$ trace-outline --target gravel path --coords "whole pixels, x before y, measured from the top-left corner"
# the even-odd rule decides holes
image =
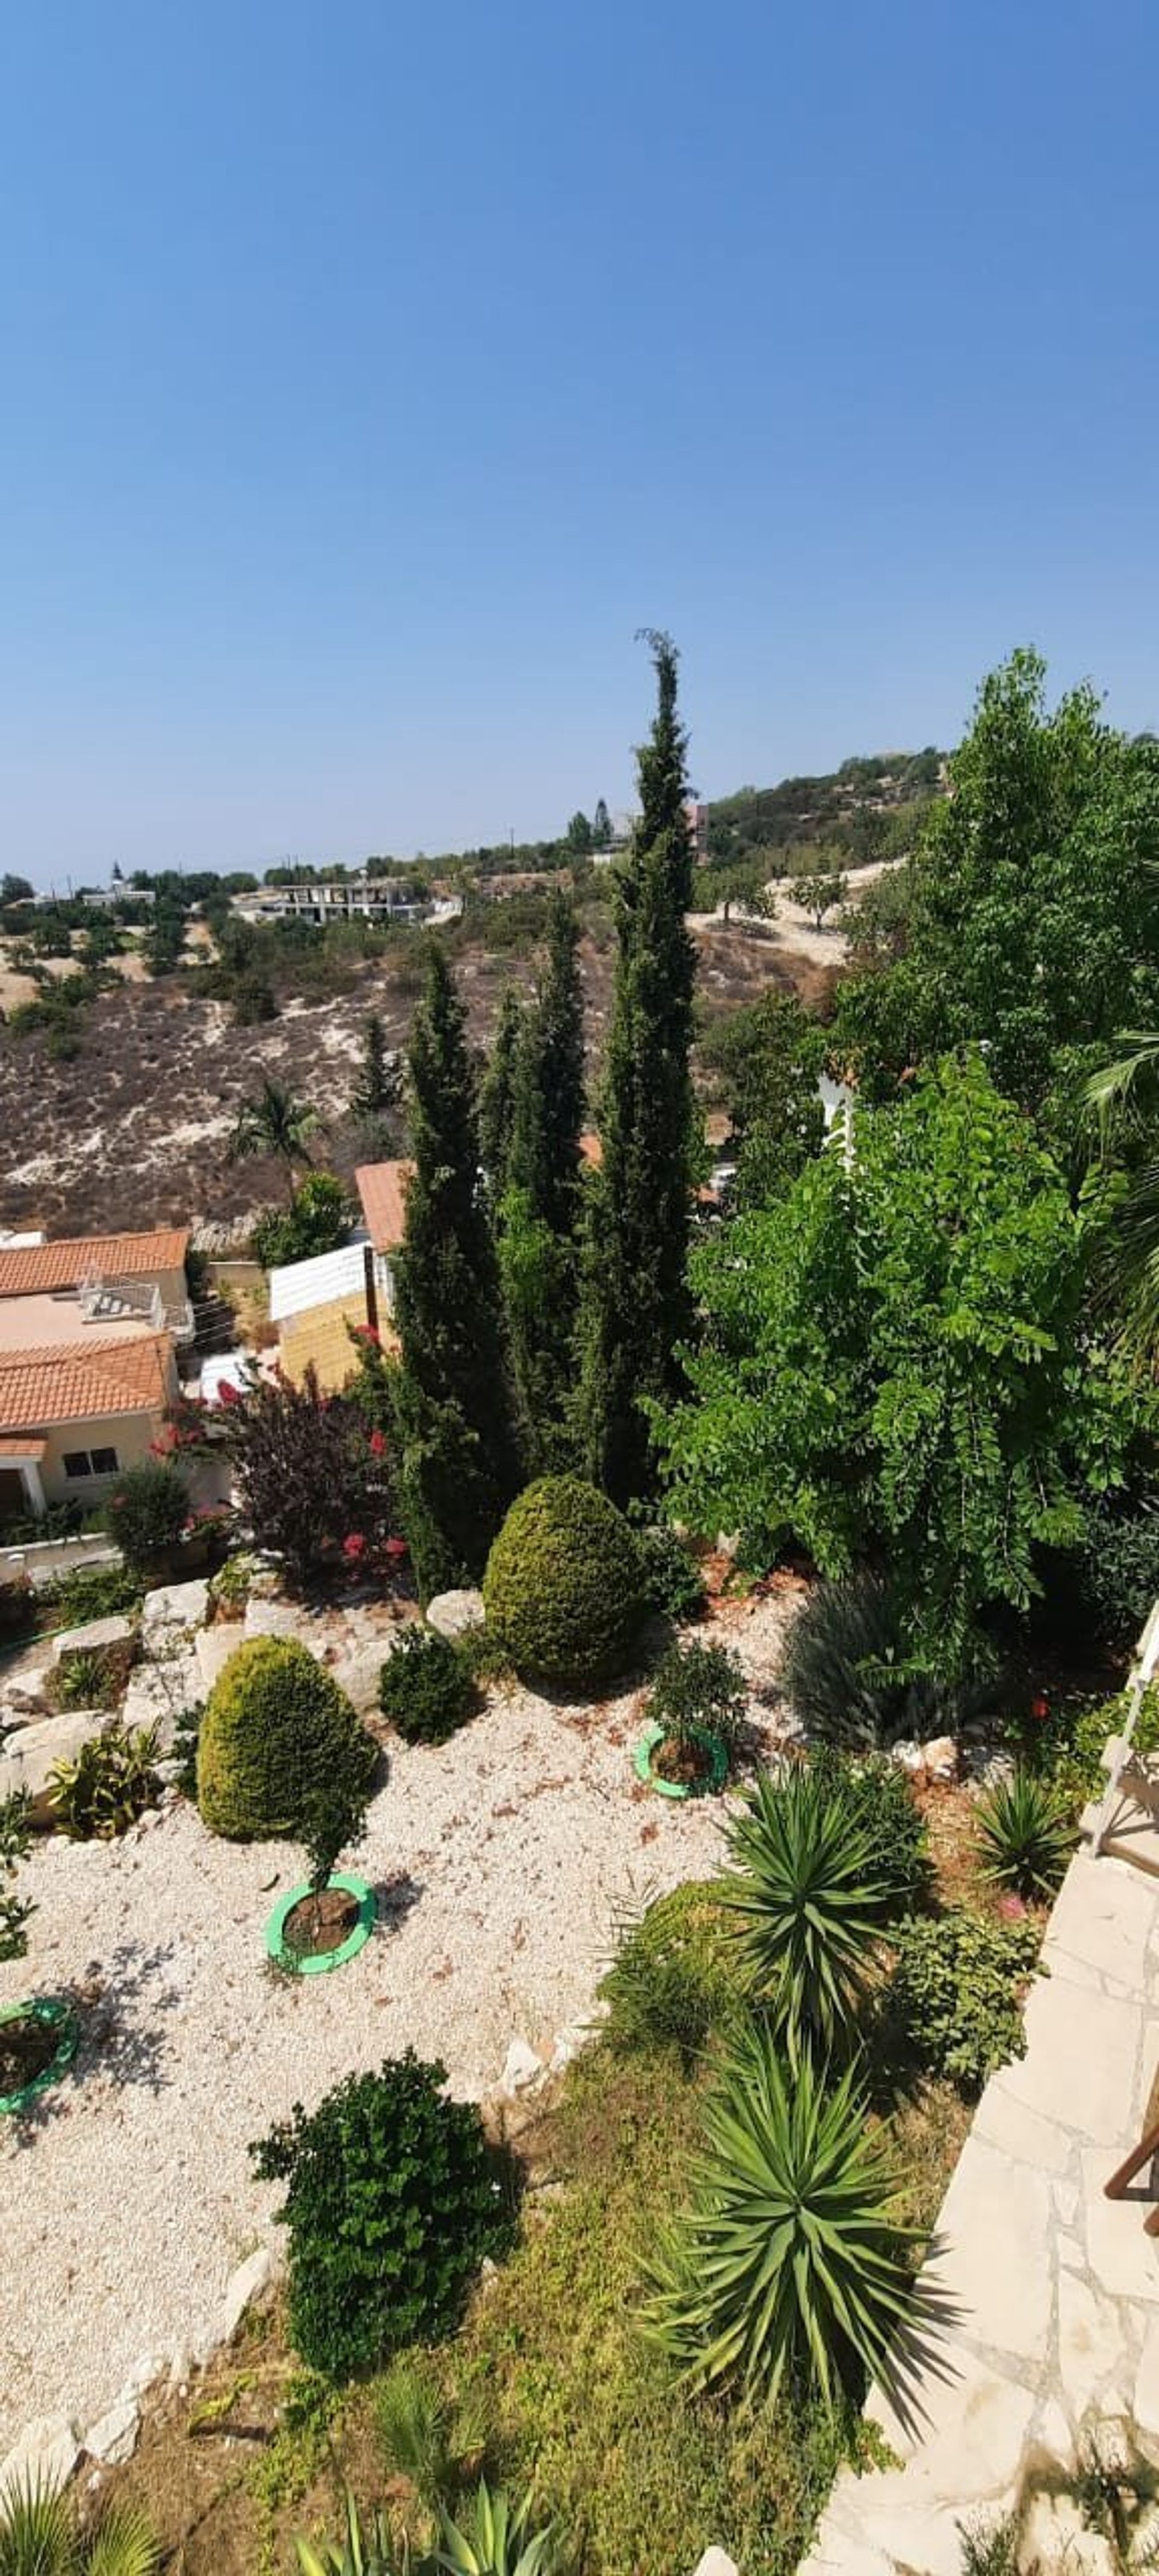
[[[284,1844],[239,1846],[212,1839],[184,1801],[148,1818],[119,1845],[41,1844],[21,1878],[36,1903],[26,1960],[0,1967],[0,2003],[77,1983],[90,1997],[75,2077],[49,2093],[25,2128],[0,2122],[0,2457],[32,2416],[62,2410],[83,2427],[110,2403],[143,2356],[186,2352],[213,2329],[231,2269],[261,2241],[281,2241],[270,2220],[278,2189],[252,2181],[246,2146],[299,2099],[313,2105],[336,2079],[406,2047],[444,2061],[455,2094],[475,2098],[496,2085],[514,2035],[549,2055],[556,2035],[589,2012],[618,1903],[712,1869],[720,1856],[720,1803],[667,1802],[634,1782],[630,1759],[639,1714],[632,1698],[577,1712],[522,1691],[496,1699],[445,1748],[395,1747],[355,1865],[380,1893],[381,1923],[362,1956],[332,1975],[291,1984],[265,1971],[262,1929],[276,1896],[301,1877],[300,1853]],[[769,1599],[729,1635],[757,1682],[770,1675],[788,1602]]]

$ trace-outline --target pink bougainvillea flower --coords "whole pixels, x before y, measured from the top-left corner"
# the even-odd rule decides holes
[[[408,1552],[407,1543],[401,1537],[393,1536],[387,1538],[383,1547],[383,1554],[389,1562],[398,1563],[406,1559]]]
[[[228,1380],[221,1380],[218,1385],[218,1396],[221,1403],[230,1406],[235,1406],[242,1401],[240,1390]]]
[[[376,1429],[371,1432],[369,1443],[369,1448],[372,1455],[376,1458],[380,1458],[385,1454],[387,1445],[384,1436],[380,1430]]]
[[[343,1553],[349,1562],[357,1563],[365,1554],[368,1543],[362,1534],[354,1532],[347,1535],[342,1542]]]

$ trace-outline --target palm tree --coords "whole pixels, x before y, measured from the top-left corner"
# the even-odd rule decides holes
[[[1123,1337],[1152,1362],[1159,1351],[1159,1158],[1152,1157],[1132,1171],[1104,1226],[1102,1254],[1105,1293],[1125,1310]],[[1118,1032],[1116,1043],[1122,1052],[1089,1080],[1086,1093],[1087,1106],[1097,1113],[1105,1144],[1123,1111],[1141,1107],[1149,1094],[1153,1105],[1159,1092],[1159,1030]]]
[[[316,1111],[265,1077],[259,1098],[241,1105],[226,1154],[230,1162],[269,1156],[280,1160],[286,1168],[292,1205],[296,1195],[295,1165],[309,1166],[311,1159],[305,1140],[318,1121]]]

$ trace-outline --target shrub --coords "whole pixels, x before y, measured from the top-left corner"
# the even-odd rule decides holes
[[[674,2047],[688,2066],[703,2049],[713,2029],[735,2017],[742,1987],[729,1917],[715,1882],[690,1882],[653,1901],[644,1912],[625,1911],[615,1923],[616,1952],[597,1990],[609,2009],[605,2032],[607,2044],[619,2055]]]
[[[159,1787],[155,1766],[159,1749],[156,1727],[132,1731],[116,1723],[84,1743],[74,1761],[57,1763],[51,1775],[50,1791],[54,1820],[71,1840],[112,1839],[125,1832],[158,1797]]]
[[[305,1174],[289,1211],[268,1214],[257,1221],[251,1240],[252,1256],[267,1270],[327,1253],[341,1243],[350,1219],[343,1183],[329,1173],[314,1171]]]
[[[657,1670],[648,1705],[649,1718],[679,1743],[698,1730],[713,1732],[731,1751],[735,1747],[747,1708],[748,1684],[738,1660],[719,1642],[705,1643],[698,1640],[685,1646],[674,1644],[663,1657]]]
[[[424,2508],[434,2516],[462,2483],[471,2462],[477,2467],[485,2445],[484,2420],[477,2402],[454,2410],[428,2357],[404,2351],[395,2358],[382,2375],[375,2390],[375,2425],[379,2448],[390,2472],[407,2478]]]
[[[225,1619],[242,1618],[259,1561],[252,1552],[241,1551],[228,1558],[211,1580],[208,1590],[217,1615]]]
[[[301,2106],[251,2150],[259,2177],[285,2181],[288,2193],[279,2215],[289,2228],[289,2316],[293,2340],[306,2362],[336,2379],[346,2379],[409,2343],[437,2338],[454,2329],[471,2279],[485,2256],[501,2252],[510,2238],[510,2218],[475,2106],[444,2099],[445,2067],[421,2062],[409,2051],[380,2070],[341,2082],[309,2116]]]
[[[793,2075],[785,2069],[771,2031],[754,2023],[739,2043],[707,2102],[695,2200],[677,2224],[662,2234],[648,2268],[651,2291],[644,2322],[693,2391],[741,2385],[748,2396],[772,2404],[784,2381],[813,2381],[828,2407],[882,2369],[896,2328],[915,2296],[906,2259],[913,2234],[897,2217],[898,2195],[880,2132],[867,2129],[863,2098],[849,2071],[835,2086],[806,2058]]]
[[[1027,1898],[1051,1897],[1062,1880],[1076,1837],[1068,1802],[1062,1790],[1049,1779],[1020,1767],[1009,1781],[999,1780],[985,1793],[976,1810],[976,1831],[981,1854],[983,1878]]]
[[[373,1774],[376,1753],[349,1700],[300,1642],[262,1637],[242,1643],[228,1661],[211,1692],[198,1737],[197,1792],[201,1816],[209,1831],[237,1840],[281,1836],[307,1840],[317,1791],[337,1779],[355,1795],[366,1792]]]
[[[887,1587],[871,1576],[863,1574],[818,1586],[796,1617],[786,1645],[782,1681],[792,1705],[811,1735],[851,1748],[883,1748],[902,1740],[958,1732],[965,1721],[993,1702],[997,1684],[987,1678],[941,1683],[919,1662],[907,1657],[897,1604]]]
[[[927,1832],[905,1772],[887,1755],[868,1753],[858,1758],[823,1743],[810,1748],[807,1765],[813,1776],[825,1782],[827,1793],[846,1808],[852,1832],[866,1841],[868,1879],[883,1889],[883,1920],[888,1922],[911,1911],[925,1899],[933,1879]]]
[[[174,1466],[157,1461],[145,1461],[122,1472],[112,1490],[107,1506],[107,1524],[130,1570],[147,1570],[179,1542],[189,1516],[189,1495],[184,1478]]]
[[[127,1657],[112,1648],[78,1648],[52,1669],[47,1692],[56,1707],[62,1711],[85,1709],[113,1709],[123,1693],[127,1676]]]
[[[1159,1511],[1142,1503],[1127,1511],[1103,1501],[1088,1510],[1086,1533],[1077,1557],[1082,1601],[1098,1633],[1114,1650],[1133,1647],[1159,1591]]]
[[[887,1904],[887,1887],[871,1878],[869,1836],[853,1824],[847,1804],[820,1775],[801,1768],[777,1778],[762,1772],[729,1831],[731,1870],[721,1881],[721,1895],[742,1917],[745,1952],[759,1996],[795,2067],[812,2050],[822,2057],[849,2040],[867,1992],[868,1972]]]
[[[138,1609],[144,1596],[144,1588],[138,1575],[127,1565],[95,1567],[80,1566],[64,1574],[42,1589],[41,1599],[51,1605],[57,1626],[68,1627],[111,1616],[131,1614]]]
[[[916,2058],[931,2072],[949,2077],[967,2096],[980,2092],[992,2072],[1026,2050],[1021,1998],[1038,1956],[1039,1932],[1032,1923],[995,1923],[955,1907],[937,1918],[919,1919],[900,1928],[897,1938],[898,1955],[890,1992],[891,2006],[903,2023]]]
[[[528,1487],[515,1501],[491,1549],[482,1586],[489,1624],[519,1674],[576,1690],[587,1690],[622,1668],[640,1624],[644,1575],[638,1545],[621,1512],[597,1489],[577,1476],[547,1476]]]
[[[245,1387],[231,1392],[219,1407],[194,1413],[183,1436],[229,1461],[241,1513],[257,1546],[280,1557],[291,1582],[301,1587],[332,1569],[374,1555],[391,1530],[391,1496],[384,1438],[350,1398],[325,1393],[311,1364],[299,1384],[249,1373]]]
[[[671,1529],[660,1525],[647,1525],[636,1532],[642,1561],[644,1599],[651,1610],[677,1624],[699,1617],[705,1602],[705,1586],[698,1564],[683,1541]]]
[[[31,1801],[26,1791],[15,1791],[0,1800],[0,1962],[24,1957],[27,1946],[27,1924],[34,1909],[32,1902],[16,1897],[14,1884],[20,1864],[27,1855],[31,1841]]]
[[[407,1743],[440,1744],[449,1738],[475,1710],[478,1694],[467,1655],[435,1629],[413,1625],[407,1628],[383,1665],[379,1687],[381,1711]]]
[[[1102,1759],[1108,1739],[1122,1734],[1128,1712],[1128,1694],[1124,1692],[1063,1719],[1045,1760],[1053,1778],[1075,1809],[1081,1809],[1092,1796],[1099,1795],[1107,1784]],[[1151,1684],[1142,1696],[1133,1740],[1134,1748],[1141,1757],[1159,1751],[1159,1686]]]

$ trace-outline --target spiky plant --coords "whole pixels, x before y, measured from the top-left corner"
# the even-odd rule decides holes
[[[551,2525],[534,2532],[528,2531],[533,2499],[529,2492],[514,2507],[503,2487],[491,2492],[485,2479],[481,2479],[469,2513],[469,2530],[463,2530],[444,2514],[434,2564],[448,2576],[555,2576],[560,2557]]]
[[[1051,1897],[1061,1882],[1077,1835],[1065,1797],[1050,1779],[1021,1767],[1010,1779],[996,1782],[980,1801],[975,1815],[982,1877],[1025,1898]]]
[[[79,2533],[69,2499],[43,2480],[31,2479],[7,2490],[0,2504],[0,2576],[154,2576],[159,2564],[159,2549],[151,2527],[142,2510],[130,2503],[109,2503],[90,2532]]]
[[[758,2400],[774,2401],[783,2383],[812,2383],[829,2409],[885,2367],[891,2341],[914,2295],[906,2258],[914,2232],[897,2217],[897,2188],[880,2135],[866,2128],[864,2099],[851,2070],[833,2087],[807,2057],[790,2074],[767,2027],[754,2023],[735,2049],[703,2111],[705,2146],[695,2166],[692,2206],[662,2236],[649,2262],[645,2330],[663,2349],[692,2393],[736,2385]]]
[[[300,2576],[409,2576],[422,2576],[419,2566],[412,2569],[405,2541],[399,2555],[395,2552],[389,2525],[380,2507],[364,2526],[356,2500],[348,2488],[345,2499],[345,2528],[341,2543],[324,2542],[317,2546],[299,2536],[295,2544]]]
[[[376,2392],[376,2418],[379,2443],[387,2465],[407,2478],[429,2514],[436,2515],[472,2469],[477,2470],[485,2443],[480,2413],[469,2405],[456,2412],[450,2406],[430,2368],[411,2354],[399,2354],[382,2376]]]
[[[743,1940],[758,1997],[796,2065],[808,2051],[822,2058],[848,2043],[867,1993],[868,1971],[891,1892],[874,1873],[870,1837],[823,1776],[806,1768],[776,1776],[762,1772],[729,1830],[731,1868],[721,1881],[721,1897],[741,1915]]]

